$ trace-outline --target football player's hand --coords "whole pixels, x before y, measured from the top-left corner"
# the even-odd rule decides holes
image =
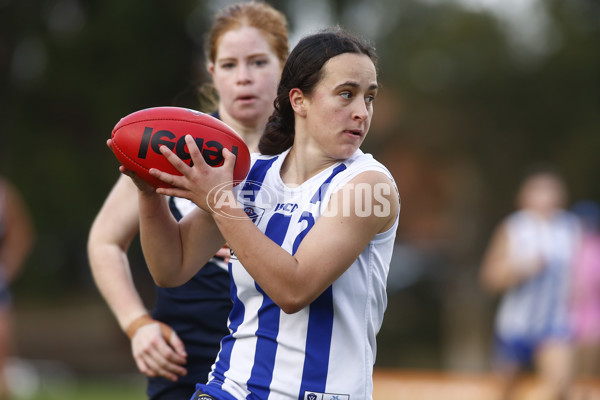
[[[145,315],[135,320],[128,328],[126,332],[131,340],[133,357],[139,370],[148,377],[163,377],[172,381],[176,381],[179,377],[187,374],[187,370],[184,366],[187,361],[187,355],[183,343],[174,330],[167,325],[159,321],[152,319],[149,315]]]

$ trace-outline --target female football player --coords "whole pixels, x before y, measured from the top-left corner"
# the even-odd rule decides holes
[[[292,51],[284,67],[273,114],[270,119],[246,180],[234,188],[231,175],[236,157],[224,150],[226,161],[221,168],[211,168],[202,160],[191,136],[186,139],[195,164],[190,168],[173,153],[163,147],[161,151],[183,175],[178,177],[151,168],[152,175],[175,187],[156,190],[138,180],[142,247],[154,280],[161,286],[176,286],[186,281],[225,241],[230,245],[233,307],[229,317],[229,335],[225,337],[207,383],[198,385],[193,399],[239,400],[248,398],[343,399],[371,399],[373,366],[376,350],[375,336],[381,325],[386,303],[385,286],[399,214],[399,199],[393,178],[385,167],[359,148],[369,129],[378,88],[374,49],[367,43],[337,27],[305,37]],[[190,199],[199,206],[178,223],[170,214],[163,194]]]

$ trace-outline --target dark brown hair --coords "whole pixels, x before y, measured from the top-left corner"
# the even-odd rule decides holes
[[[298,88],[306,95],[310,95],[322,76],[323,65],[331,58],[345,53],[366,54],[377,66],[377,59],[375,49],[371,44],[339,27],[333,27],[302,38],[291,52],[284,66],[274,105],[275,109],[268,122],[264,133],[259,142],[259,150],[262,154],[271,155],[279,154],[293,145],[295,130],[294,122],[295,118],[293,109],[290,103],[289,94],[292,89]]]

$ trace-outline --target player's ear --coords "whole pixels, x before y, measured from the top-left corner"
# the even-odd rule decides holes
[[[214,72],[215,66],[213,62],[208,62],[206,66],[207,70],[212,78],[213,76],[214,78]]]
[[[290,90],[289,96],[291,105],[295,113],[302,117],[306,117],[306,98],[301,90],[296,88]]]

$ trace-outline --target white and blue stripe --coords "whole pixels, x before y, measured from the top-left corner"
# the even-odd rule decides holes
[[[269,298],[233,255],[229,266],[232,279],[231,295],[234,304],[229,320],[230,335],[224,338],[208,384],[199,386],[202,391],[224,400],[254,399],[259,400],[298,399],[370,399],[372,395],[372,370],[376,352],[375,336],[381,325],[386,303],[385,286],[397,224],[385,233],[376,235],[349,269],[312,303],[298,313],[286,314]],[[369,170],[382,171],[392,178],[388,171],[370,156],[358,151],[354,156],[327,169],[296,188],[289,188],[280,179],[280,169],[287,152],[279,156],[269,157],[256,155],[250,172],[245,182],[238,186],[244,194],[238,198],[261,231],[291,254],[295,253],[302,240],[325,210],[332,194],[359,173]]]

